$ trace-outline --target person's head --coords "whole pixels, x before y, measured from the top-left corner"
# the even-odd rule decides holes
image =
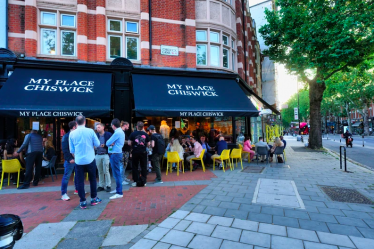
[[[274,143],[276,146],[280,146],[281,145],[281,141],[279,137],[276,137]]]
[[[48,140],[48,138],[46,142],[45,140],[45,147],[48,151],[49,148],[53,148],[54,150],[54,144],[53,146],[52,140]]]
[[[70,130],[75,130],[77,127],[77,122],[75,121],[70,121],[68,124]]]
[[[244,142],[245,141],[250,140],[250,137],[249,136],[245,136]]]
[[[149,129],[150,133],[152,134],[156,133],[156,129],[154,125],[150,125],[148,129]]]
[[[144,123],[142,121],[138,121],[136,126],[138,131],[142,131],[144,127]]]
[[[121,127],[121,123],[120,123],[119,119],[116,118],[112,120],[111,125],[112,129],[115,130],[116,130],[116,129]]]
[[[224,137],[223,136],[219,136],[219,141],[224,141]]]
[[[183,145],[184,144],[186,143],[186,138],[184,137],[183,136],[181,140]]]
[[[102,123],[97,123],[96,125],[96,129],[98,133],[103,133],[105,128],[104,124]]]
[[[283,140],[283,136],[278,137],[281,139],[279,140]]]
[[[175,139],[176,138],[172,137],[170,139],[170,143],[173,144]]]
[[[263,137],[259,137],[259,141],[263,141]]]
[[[8,154],[12,154],[13,153],[15,148],[17,145],[17,140],[13,138],[9,139],[6,143],[5,148],[6,149]]]
[[[86,118],[82,115],[80,115],[76,117],[76,121],[79,126],[87,124],[86,123]]]
[[[129,129],[129,123],[125,121],[121,121],[121,128],[124,132],[125,131]]]
[[[191,137],[190,139],[192,143],[195,143],[196,142],[196,138],[195,137]]]
[[[203,144],[205,142],[206,138],[204,135],[200,137],[200,140]]]

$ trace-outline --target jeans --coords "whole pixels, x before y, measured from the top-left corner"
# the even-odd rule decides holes
[[[64,164],[64,174],[62,178],[61,189],[61,195],[63,195],[67,193],[67,189],[68,183],[72,173],[74,170],[76,166],[76,164],[75,163],[71,163],[67,161],[65,161]],[[76,175],[74,178],[75,189],[77,190],[77,184]]]
[[[161,179],[162,181],[161,176],[160,161],[163,155],[162,155],[155,153],[154,153],[151,158],[152,163],[156,173],[156,179],[157,181],[161,181]]]
[[[85,171],[88,172],[88,173],[90,184],[91,199],[93,199],[97,197],[97,188],[96,190],[97,185],[96,178],[96,163],[94,159],[90,164],[84,165],[76,165],[75,169],[76,177],[76,185],[78,190],[78,194],[80,198],[80,202],[82,202],[86,201],[85,194],[84,182],[85,174],[84,176]]]
[[[123,157],[122,153],[115,153],[110,155],[110,162],[112,170],[113,176],[116,182],[116,193],[120,195],[123,195],[122,188],[122,177],[121,173],[123,169],[122,158]]]
[[[143,186],[146,184],[147,180],[148,169],[147,168],[147,153],[145,152],[143,153],[133,153],[132,156],[132,173],[134,182],[136,182],[139,187]],[[140,171],[141,175],[140,177],[138,168],[140,162],[141,173]]]
[[[35,163],[35,173],[33,183],[35,185],[37,185],[39,181],[42,164],[43,156],[43,152],[39,152],[35,151],[37,152],[32,152],[26,156],[26,171],[24,183],[23,185],[25,186],[29,186],[32,179],[32,177],[34,165]]]
[[[129,151],[125,151],[124,153],[123,151],[123,159],[122,157],[123,167],[121,173],[121,174],[123,181],[126,177],[125,176],[125,172],[129,161],[129,157],[130,153]]]
[[[95,158],[98,170],[99,178],[99,187],[105,188],[106,187],[111,187],[111,177],[109,171],[109,160],[110,162],[109,155],[107,154],[103,155],[96,155]]]

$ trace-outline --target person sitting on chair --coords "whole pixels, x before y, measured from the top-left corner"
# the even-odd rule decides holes
[[[256,154],[257,152],[258,147],[266,147],[268,151],[268,145],[267,143],[263,141],[263,137],[259,137],[259,143],[258,141],[255,145],[255,150]],[[265,158],[265,155],[262,155],[261,158],[261,162],[264,162]]]
[[[203,134],[200,138],[202,148],[206,150],[205,151],[204,158],[203,159],[205,163],[206,163],[208,167],[209,165],[210,158],[213,156],[207,151],[215,148],[211,148],[207,142],[206,141],[206,136],[204,135]]]
[[[251,150],[252,146],[251,147],[251,142],[249,136],[245,136],[243,147],[243,151],[245,152],[249,152],[250,154],[250,160],[252,160],[255,154],[255,151]],[[242,153],[246,156],[242,159],[245,161],[248,161],[248,153]]]
[[[25,162],[23,156],[23,152],[20,152],[19,155],[16,151],[20,148],[16,146],[18,144],[16,139],[12,138],[6,142],[5,148],[3,151],[3,159],[6,160],[18,159],[18,160],[24,168]],[[17,173],[11,173],[13,184],[16,185],[17,183]],[[21,174],[20,177],[20,182],[23,183],[24,175],[25,174]]]
[[[55,150],[52,141],[47,139],[44,143],[43,159],[42,164],[41,176],[43,180],[45,178],[46,172],[49,172],[45,169],[49,166],[49,161],[51,160],[54,155],[55,157]]]
[[[273,154],[276,148],[279,147],[284,147],[284,145],[282,141],[281,141],[279,137],[276,137],[274,143],[274,144],[270,151],[270,162],[274,161],[273,160]]]
[[[191,142],[193,143],[194,147],[189,149],[193,149],[193,152],[194,154],[186,158],[187,162],[189,163],[192,158],[196,158],[200,157],[200,155],[203,149],[201,145],[196,139],[195,137],[191,137]],[[193,171],[196,170],[197,166],[198,165],[194,164]]]
[[[211,157],[212,161],[215,158],[221,157],[220,156],[221,154],[224,149],[228,149],[228,145],[223,136],[220,136],[215,148],[216,148],[215,154],[212,156]],[[222,169],[222,164],[220,160],[218,159],[216,159],[215,162],[217,162],[219,165],[219,169]]]

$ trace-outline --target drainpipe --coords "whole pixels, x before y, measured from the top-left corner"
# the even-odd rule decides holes
[[[246,70],[247,72],[247,63],[246,48],[246,44],[245,29],[246,31],[245,22],[245,17],[244,13],[245,9],[245,3],[244,5],[245,0],[242,0],[242,16],[243,22],[242,26],[243,30],[243,38],[244,42],[243,46],[244,50],[244,78],[248,85],[249,85],[246,79],[247,79]]]
[[[151,4],[152,0],[149,0],[149,60],[152,61],[152,15]]]

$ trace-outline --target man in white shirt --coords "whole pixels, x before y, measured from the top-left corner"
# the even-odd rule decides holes
[[[259,143],[258,141],[255,145],[255,150],[257,154],[257,148],[260,147],[266,147],[267,150],[269,150],[268,145],[267,143],[263,141],[263,137],[259,137]],[[261,157],[261,162],[264,162],[265,157],[263,154]]]
[[[95,133],[93,129],[85,128],[86,120],[82,114],[75,119],[78,125],[77,129],[71,132],[69,138],[69,144],[70,152],[73,156],[76,164],[76,168],[75,168],[77,184],[78,192],[80,199],[80,206],[83,210],[87,208],[87,204],[85,196],[84,181],[84,171],[88,172],[89,179],[90,183],[91,195],[91,205],[93,206],[99,204],[102,200],[97,197],[97,192],[96,171],[95,152],[94,147],[100,146],[100,142]]]

